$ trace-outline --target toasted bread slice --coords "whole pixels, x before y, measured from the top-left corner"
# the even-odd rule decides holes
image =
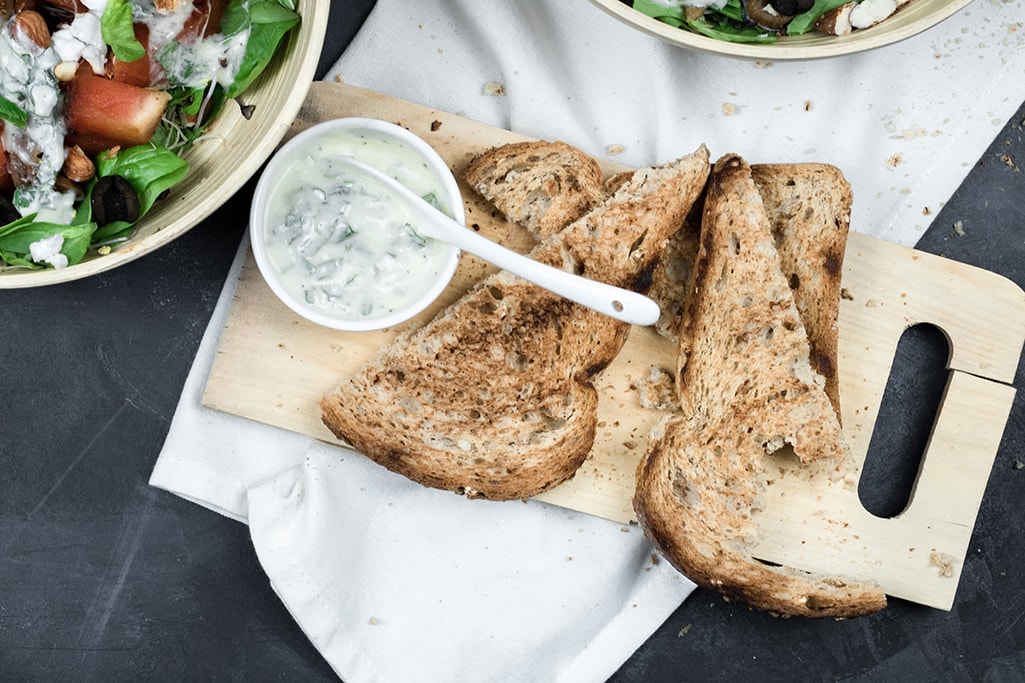
[[[783,272],[794,292],[795,303],[807,330],[811,349],[811,365],[825,380],[825,390],[839,416],[840,410],[837,364],[838,342],[838,321],[842,275],[853,197],[851,186],[838,168],[829,164],[804,163],[800,164],[752,164],[752,175],[763,201],[774,234]]]
[[[851,186],[839,169],[832,165],[817,163],[793,164],[754,164],[751,170],[774,234],[782,268],[793,291],[798,310],[807,330],[812,351],[812,367],[824,377],[826,391],[839,417],[840,405],[837,370],[838,322],[842,269],[850,223],[852,200]],[[670,238],[663,260],[655,271],[650,296],[660,303],[662,314],[656,326],[660,333],[673,340],[677,339],[693,266],[697,257],[701,218],[697,215],[689,218],[682,229]]]
[[[668,240],[665,251],[653,274],[653,281],[648,295],[660,305],[661,315],[655,326],[656,330],[663,336],[674,341],[678,341],[679,330],[692,278],[693,270],[699,248],[702,201],[699,200],[681,228]]]
[[[578,149],[559,141],[525,141],[491,148],[475,156],[464,171],[463,177],[474,190],[490,201],[511,221],[526,228],[539,240],[554,234],[604,200],[606,195],[601,168],[593,158]]]
[[[885,596],[877,587],[839,577],[825,577],[760,563],[749,550],[758,532],[754,518],[766,483],[765,458],[787,445],[803,461],[825,459],[836,466],[837,481],[823,481],[823,486],[841,485],[851,459],[835,412],[824,389],[824,379],[811,367],[808,335],[780,261],[772,229],[750,167],[739,156],[727,155],[716,163],[707,188],[693,288],[685,304],[679,338],[677,388],[683,415],[664,420],[656,429],[638,468],[634,507],[644,532],[671,563],[695,582],[756,607],[786,614],[810,616],[852,616],[877,610],[885,605]]]
[[[590,451],[596,430],[598,397],[592,381],[621,350],[630,326],[566,300],[510,274],[500,272],[485,279],[429,323],[400,337],[353,377],[321,400],[322,420],[334,434],[385,467],[428,486],[455,491],[473,497],[503,500],[531,497],[572,477]],[[644,287],[669,235],[677,229],[703,187],[708,173],[708,151],[704,149],[666,166],[638,170],[605,201],[531,250],[534,258],[614,285]]]

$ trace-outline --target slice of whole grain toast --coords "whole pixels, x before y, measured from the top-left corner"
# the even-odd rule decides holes
[[[833,464],[837,479],[823,482],[823,486],[846,485],[850,457],[836,413],[826,393],[824,378],[813,369],[807,332],[781,261],[770,221],[750,167],[737,155],[725,155],[714,165],[704,201],[699,252],[694,266],[693,285],[682,312],[677,367],[677,389],[683,413],[660,422],[638,467],[634,509],[645,534],[676,568],[700,585],[759,608],[790,615],[817,616],[855,616],[885,607],[885,596],[875,585],[761,563],[751,552],[758,531],[755,519],[766,482],[766,462],[776,450],[788,447],[804,462],[823,459]]]
[[[602,170],[594,159],[580,150],[563,142],[528,141],[492,147],[476,155],[463,172],[463,179],[479,194],[493,203],[510,221],[528,229],[536,238],[542,239],[558,232],[606,198]]]
[[[782,269],[794,293],[794,299],[807,330],[812,350],[812,367],[825,378],[826,391],[839,417],[840,407],[837,368],[838,320],[843,261],[845,252],[853,197],[850,185],[839,168],[828,164],[810,162],[791,164],[753,164],[751,170],[773,231]],[[698,248],[701,216],[697,208],[681,228],[668,242],[665,255],[655,271],[649,296],[659,302],[663,313],[655,327],[665,336],[676,341]]]
[[[322,421],[336,436],[385,467],[422,484],[475,497],[502,500],[526,498],[549,489],[573,476],[592,448],[597,422],[597,393],[592,380],[615,358],[626,339],[630,326],[566,300],[504,271],[486,278],[422,328],[407,331],[321,401]],[[667,239],[679,226],[706,182],[709,164],[708,151],[703,146],[690,155],[667,165],[640,169],[597,205],[531,250],[532,258],[604,282],[644,292]],[[551,144],[540,142],[536,152]],[[560,164],[552,172],[564,173]]]

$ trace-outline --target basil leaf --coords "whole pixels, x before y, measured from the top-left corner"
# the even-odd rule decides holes
[[[227,90],[226,97],[230,99],[240,95],[261,74],[273,57],[282,39],[301,20],[297,13],[277,0],[253,0],[247,4],[234,0],[229,4],[222,22],[222,29],[227,37],[244,30],[248,25],[249,33],[245,55],[233,83]]]
[[[101,156],[97,161],[97,177],[112,175],[120,175],[130,183],[138,196],[140,207],[140,218],[148,212],[161,194],[185,178],[189,169],[188,163],[173,152],[165,148],[148,145],[141,145],[120,151],[114,156]],[[91,185],[89,195],[85,201],[91,199]]]
[[[682,5],[669,6],[650,0],[634,0],[632,4],[633,9],[653,18],[678,28],[685,22],[685,9]]]
[[[24,226],[33,222],[37,214],[33,213],[28,215],[23,216],[0,228],[0,238],[1,238],[24,227]]]
[[[825,13],[849,2],[851,0],[815,0],[814,4],[811,9],[797,15],[787,24],[786,31],[787,35],[798,35],[806,33],[812,29],[816,21]]]
[[[12,267],[22,267],[32,269],[42,269],[44,266],[35,263],[22,255],[9,252],[0,249],[0,260]]]
[[[3,258],[8,264],[39,268],[46,266],[30,260],[30,244],[59,234],[63,235],[63,243],[60,250],[68,259],[69,266],[80,262],[87,250],[96,227],[94,223],[67,225],[29,220],[14,230],[7,231],[0,238],[0,251],[4,254]]]
[[[741,43],[772,43],[778,41],[778,34],[770,32],[758,27],[750,26],[738,27],[726,21],[717,24],[708,21],[703,17],[696,20],[686,22],[686,26],[694,32],[723,41]]]
[[[101,34],[103,39],[112,49],[116,58],[123,62],[133,62],[145,56],[146,52],[141,43],[136,39],[134,31],[131,4],[125,0],[108,0],[101,17]]]
[[[28,115],[19,105],[0,95],[0,118],[20,128],[24,128],[27,125]]]

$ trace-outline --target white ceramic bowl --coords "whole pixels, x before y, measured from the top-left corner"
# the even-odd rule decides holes
[[[269,161],[256,186],[250,214],[250,239],[255,261],[267,284],[277,297],[295,313],[317,324],[338,330],[365,331],[388,328],[408,320],[428,307],[447,287],[458,265],[461,250],[454,246],[438,242],[437,267],[426,284],[390,310],[377,311],[367,316],[349,315],[307,301],[293,282],[290,286],[274,261],[269,243],[281,221],[273,219],[275,203],[290,202],[291,192],[289,174],[295,174],[296,165],[305,155],[344,154],[386,171],[385,165],[403,158],[423,166],[424,179],[429,181],[443,211],[465,225],[463,202],[457,182],[448,165],[434,149],[418,136],[397,125],[377,119],[353,117],[329,120],[305,129],[282,146]],[[364,139],[388,141],[386,145],[376,145],[372,156],[357,141]],[[414,164],[408,163],[403,168],[411,168]]]
[[[247,120],[236,106],[226,105],[208,129],[203,141],[187,151],[184,156],[190,167],[187,177],[169,191],[139,223],[132,237],[103,256],[90,251],[80,263],[63,269],[30,270],[0,265],[0,289],[42,286],[80,279],[124,265],[177,239],[213,213],[253,176],[276,148],[294,120],[312,83],[322,50],[331,0],[297,0],[297,7],[301,20],[266,70],[241,97],[242,101],[253,106],[253,116]]]
[[[813,32],[795,36],[785,36],[770,44],[735,43],[712,38],[669,25],[646,15],[619,0],[590,0],[609,14],[628,25],[675,45],[704,52],[730,57],[771,61],[821,59],[870,50],[904,40],[938,24],[969,4],[973,0],[914,0],[900,7],[894,14],[872,27],[856,30],[844,36],[834,36]]]

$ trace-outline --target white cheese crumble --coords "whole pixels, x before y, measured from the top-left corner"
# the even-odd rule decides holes
[[[61,269],[68,266],[68,258],[60,251],[63,245],[64,239],[62,234],[57,233],[49,237],[36,241],[30,244],[29,248],[31,259],[38,264],[47,263],[51,265],[56,269]]]
[[[850,21],[853,27],[859,29],[869,27],[888,17],[896,11],[896,0],[864,0],[853,8],[850,14]]]
[[[63,62],[77,62],[83,58],[98,75],[103,74],[106,61],[107,49],[102,37],[101,19],[106,3],[88,3],[89,11],[77,14],[70,24],[62,26],[52,34],[51,40],[54,49]]]

